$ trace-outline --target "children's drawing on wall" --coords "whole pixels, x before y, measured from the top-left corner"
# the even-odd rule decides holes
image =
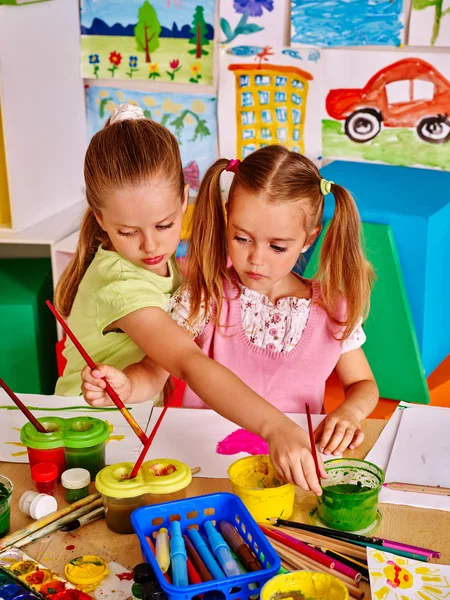
[[[221,0],[220,5],[220,25],[221,29],[219,41],[223,44],[261,44],[282,45],[289,43],[287,25],[287,0]]]
[[[445,565],[426,563],[407,558],[403,558],[388,552],[383,552],[368,548],[367,553],[370,582],[372,597],[384,600],[396,600],[407,598],[421,600],[425,599],[432,600],[449,597],[450,593],[450,567]]]
[[[412,6],[409,27],[409,45],[432,46],[450,46],[450,2],[447,0],[412,0]]]
[[[215,0],[128,0],[83,0],[81,10],[82,75],[87,78],[118,79],[133,79],[196,84],[200,83],[211,84],[213,80],[214,28]]]
[[[295,152],[304,153],[314,160],[320,161],[321,156],[320,133],[320,71],[321,67],[320,52],[315,49],[288,49],[276,50],[268,46],[239,46],[222,51],[220,64],[219,109],[220,143],[220,155],[227,157],[245,158],[249,154],[259,148],[271,144],[280,144]]]
[[[375,45],[398,46],[402,44],[404,39],[404,15],[403,0],[337,0],[329,0],[325,3],[321,0],[291,0],[291,43],[318,46],[348,46]]]
[[[206,94],[197,95],[161,92],[153,93],[133,90],[90,86],[86,91],[88,133],[90,137],[99,130],[118,105],[125,102],[141,107],[146,117],[160,123],[172,131],[179,141],[184,170],[185,179],[193,191],[197,191],[200,179],[207,168],[217,158],[217,132],[216,99]]]
[[[362,54],[352,51],[332,55],[326,65],[326,80],[329,87],[325,103],[326,112],[323,121],[323,155],[328,157],[380,162],[397,165],[450,169],[450,64],[445,55],[427,54],[424,59],[411,55],[398,61],[398,55],[393,53]]]

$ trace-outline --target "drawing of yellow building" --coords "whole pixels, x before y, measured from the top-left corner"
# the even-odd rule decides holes
[[[313,79],[311,74],[296,67],[267,64],[232,64],[227,68],[235,74],[236,95],[237,157],[244,158],[257,149],[270,144],[277,144],[285,146],[292,151],[304,153],[304,130],[308,89],[308,81]]]

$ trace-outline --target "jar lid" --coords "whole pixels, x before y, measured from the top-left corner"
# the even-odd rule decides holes
[[[32,518],[36,520],[48,515],[56,511],[57,509],[57,503],[56,499],[52,496],[45,494],[38,494],[32,501],[29,509],[29,513]]]
[[[55,463],[47,462],[39,463],[32,466],[31,470],[31,474],[33,481],[38,482],[49,482],[57,479],[59,472],[58,467]]]
[[[73,418],[67,420],[66,425],[66,429],[64,439],[64,446],[70,448],[85,448],[104,443],[110,434],[109,426],[105,421],[91,417],[81,416]]]
[[[61,478],[61,483],[64,488],[69,489],[81,489],[89,485],[91,480],[90,473],[87,469],[81,468],[72,468],[63,472]]]
[[[135,583],[140,584],[144,584],[151,581],[156,581],[156,576],[153,569],[149,563],[141,563],[136,565],[133,571],[133,578]]]
[[[57,417],[44,417],[38,419],[47,431],[47,433],[42,433],[37,430],[32,423],[28,422],[21,428],[20,435],[21,442],[27,447],[35,449],[52,449],[62,447],[64,446],[63,438],[64,436],[64,419]]]
[[[160,585],[157,581],[150,581],[152,582],[145,583],[142,588],[142,600],[163,600],[167,597]]]
[[[100,582],[109,572],[107,564],[101,557],[92,555],[86,555],[74,559],[67,563],[64,570],[66,578],[73,584],[83,586],[94,585]]]

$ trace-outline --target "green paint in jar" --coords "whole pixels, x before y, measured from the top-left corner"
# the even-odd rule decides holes
[[[63,487],[65,491],[65,501],[71,504],[89,495],[89,485],[91,480],[89,470],[82,468],[73,468],[67,470],[62,474],[61,481]]]
[[[384,472],[377,466],[369,462],[355,459],[338,459],[325,462],[325,467],[328,474],[328,479],[322,481],[323,494],[318,500],[318,517],[326,526],[343,531],[356,531],[365,529],[376,521],[377,515],[378,496],[384,480]]]
[[[11,497],[13,489],[13,485],[11,481],[4,476],[0,476],[0,538],[4,536],[9,532],[10,526],[10,509]]]

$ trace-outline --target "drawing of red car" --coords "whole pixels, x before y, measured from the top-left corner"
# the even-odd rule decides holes
[[[407,58],[394,63],[377,72],[362,89],[339,89],[331,90],[326,99],[326,110],[331,117],[337,120],[345,120],[344,131],[353,142],[366,143],[377,136],[382,127],[398,127],[415,128],[420,139],[435,144],[448,142],[450,138],[450,82],[430,64],[418,58]]]

